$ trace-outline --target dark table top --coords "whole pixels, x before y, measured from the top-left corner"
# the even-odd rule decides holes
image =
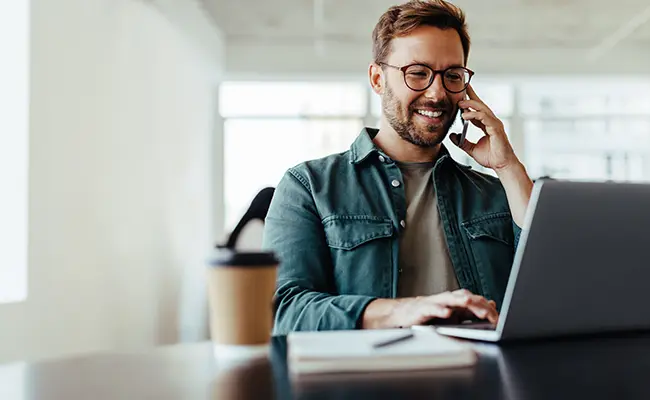
[[[370,374],[357,376],[342,376],[298,381],[289,379],[286,366],[286,341],[284,337],[274,337],[270,360],[228,369],[215,362],[210,342],[169,346],[142,353],[110,353],[43,362],[0,365],[0,400],[103,399],[254,399],[277,398],[340,399],[385,398],[426,399],[557,399],[564,398],[587,399],[650,399],[650,334],[636,334],[495,345],[476,345],[480,360],[473,368],[442,371]]]

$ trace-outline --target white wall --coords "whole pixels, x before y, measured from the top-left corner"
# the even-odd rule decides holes
[[[138,348],[173,342],[180,337],[198,336],[204,325],[200,290],[203,259],[221,221],[213,220],[212,205],[213,177],[211,172],[217,82],[221,73],[221,46],[218,32],[211,27],[194,1],[154,3],[131,0],[33,0],[32,8],[29,268],[29,294],[27,302],[0,306],[0,362],[21,359],[27,360],[103,350]],[[176,13],[184,3],[183,14]]]

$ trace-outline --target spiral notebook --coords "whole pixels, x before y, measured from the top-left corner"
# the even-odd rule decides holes
[[[287,338],[289,371],[293,374],[314,374],[347,372],[420,370],[431,369],[468,367],[474,364],[477,358],[475,352],[469,344],[437,334],[432,328],[418,329],[358,330],[348,331],[300,332],[291,332]],[[414,334],[411,338],[380,347],[375,346],[380,343],[384,343],[403,337],[410,333]]]

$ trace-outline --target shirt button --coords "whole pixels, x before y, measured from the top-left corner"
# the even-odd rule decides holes
[[[379,161],[383,163],[383,161],[384,163],[386,159],[381,155],[380,154],[378,158],[379,160]]]
[[[407,227],[406,226],[406,223],[403,219],[402,221],[401,219],[400,224],[402,227],[403,228]]]
[[[400,182],[397,180],[392,180],[391,185],[396,188],[400,186]]]

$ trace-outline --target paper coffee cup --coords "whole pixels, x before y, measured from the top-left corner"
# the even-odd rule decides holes
[[[228,357],[252,357],[267,353],[273,324],[273,297],[275,289],[277,270],[279,262],[273,252],[241,252],[231,249],[217,249],[209,261],[210,267],[208,271],[208,290],[210,309],[210,333],[216,350]]]

